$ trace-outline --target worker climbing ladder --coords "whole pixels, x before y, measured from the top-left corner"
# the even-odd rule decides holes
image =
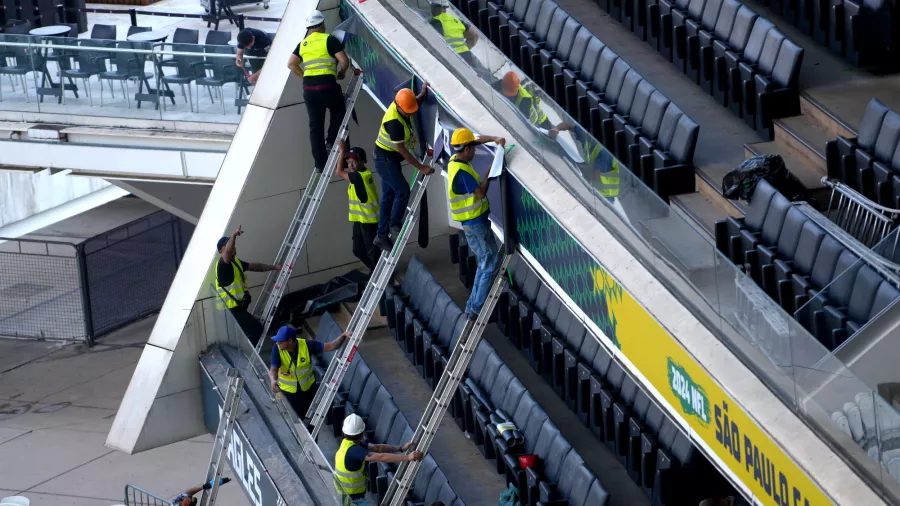
[[[507,254],[501,260],[496,275],[484,304],[476,319],[467,321],[448,363],[428,404],[413,437],[413,450],[427,453],[443,418],[460,384],[478,345],[481,341],[486,327],[502,291],[503,281],[511,256]],[[421,465],[421,461],[404,461],[400,465],[391,482],[380,506],[398,506],[403,505]]]
[[[385,290],[420,214],[420,204],[424,196],[430,176],[417,171],[402,228],[394,242],[392,250],[382,254],[373,272],[356,309],[353,314],[346,330],[351,334],[349,340],[333,358],[322,380],[308,412],[306,422],[311,429],[313,440],[317,436],[341,383],[342,379],[354,357],[357,349]]]
[[[227,391],[225,395],[223,409],[221,413],[205,483],[211,483],[211,488],[203,490],[199,505],[204,506],[212,506],[215,502],[222,475],[224,459],[231,440],[235,422],[238,414],[244,382],[237,369],[231,367],[228,371]]]
[[[346,111],[339,130],[339,134],[329,154],[325,168],[321,172],[313,170],[294,216],[290,223],[288,231],[276,257],[275,264],[282,266],[280,270],[270,272],[251,312],[253,316],[263,323],[261,337],[256,345],[257,354],[261,348],[275,315],[278,306],[288,285],[295,262],[304,245],[337,164],[341,145],[346,139],[349,133],[349,122],[352,116],[357,98],[363,84],[362,71],[354,66],[353,74],[345,95]]]

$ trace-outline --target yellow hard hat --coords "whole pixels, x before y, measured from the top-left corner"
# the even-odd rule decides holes
[[[451,138],[451,145],[456,148],[461,148],[475,141],[475,137],[471,130],[467,128],[463,127],[455,130]]]

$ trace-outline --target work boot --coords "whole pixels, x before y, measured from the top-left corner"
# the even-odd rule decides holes
[[[396,240],[400,233],[402,229],[402,227],[398,226],[391,226],[390,229],[390,236],[392,240]]]
[[[378,247],[387,252],[390,252],[393,248],[393,243],[391,239],[387,236],[377,235],[373,242],[374,245]]]

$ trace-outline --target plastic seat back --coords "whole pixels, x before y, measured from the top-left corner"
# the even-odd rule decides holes
[[[664,151],[668,151],[675,133],[676,126],[683,115],[683,112],[674,103],[670,103],[667,108],[661,123],[657,139],[657,147]]]
[[[791,206],[790,202],[782,195],[778,193],[773,198],[770,204],[763,226],[761,230],[760,239],[763,244],[769,246],[774,246],[779,236],[784,223],[785,218]]]
[[[742,51],[746,46],[751,34],[754,24],[758,18],[758,14],[748,7],[742,4],[736,15],[733,27],[728,38],[728,44],[731,49],[738,51]]]
[[[811,272],[822,243],[825,237],[825,232],[811,220],[807,220],[803,225],[797,244],[795,253],[793,255],[794,269],[804,274]]]
[[[594,38],[588,29],[580,25],[575,35],[568,53],[563,57],[562,50],[558,57],[562,60],[568,61],[568,67],[573,70],[580,71],[584,60],[586,51],[589,43]],[[574,21],[574,17],[569,19]]]
[[[712,32],[716,39],[723,40],[727,40],[732,32],[737,14],[741,6],[740,2],[736,0],[725,0],[720,9]]]
[[[670,103],[668,99],[656,89],[651,95],[646,111],[641,122],[641,133],[653,141],[657,138],[663,117]]]
[[[774,26],[771,22],[759,16],[754,24],[747,42],[744,48],[742,56],[742,60],[751,64],[756,64],[759,60],[768,32],[772,30]]]
[[[606,86],[604,101],[608,104],[616,104],[623,87],[626,76],[631,69],[631,68],[625,60],[620,58],[615,62],[608,82]]]
[[[594,36],[591,36],[584,51],[584,54],[579,69],[579,76],[584,79],[591,79],[598,64],[601,54],[606,47],[604,43]]]
[[[796,88],[797,82],[804,53],[802,48],[789,39],[785,39],[780,48],[776,62],[772,71],[772,77],[773,81],[783,88]]]
[[[599,93],[604,93],[606,89],[612,73],[612,69],[619,59],[617,54],[607,47],[604,47],[594,70],[592,81],[592,88]]]
[[[616,102],[616,112],[619,114],[627,114],[631,107],[639,84],[643,82],[643,80],[637,72],[632,69],[627,72],[620,92]]]
[[[871,149],[874,145],[881,129],[884,118],[889,111],[887,107],[876,98],[872,98],[867,105],[864,115],[859,127],[857,141],[860,147],[867,149]]]
[[[844,247],[830,235],[826,235],[823,239],[821,244],[817,252],[810,274],[810,280],[815,287],[822,288],[833,279],[836,266],[839,258],[844,250]]]
[[[699,132],[699,126],[686,115],[682,115],[677,124],[668,150],[671,158],[680,164],[686,164],[692,162],[698,136]]]
[[[784,34],[774,27],[768,32],[760,54],[758,65],[759,65],[759,73],[766,75],[771,75],[777,60],[778,54],[785,38]]]

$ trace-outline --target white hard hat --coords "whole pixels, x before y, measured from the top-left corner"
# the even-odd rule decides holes
[[[314,10],[308,15],[306,22],[307,28],[320,25],[325,22],[325,18],[323,14],[318,10]]]
[[[365,425],[361,417],[356,414],[351,414],[344,419],[342,430],[343,433],[348,436],[356,436],[363,433],[365,429]]]

